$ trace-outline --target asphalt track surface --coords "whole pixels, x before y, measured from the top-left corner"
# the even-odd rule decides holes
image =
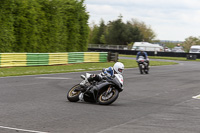
[[[113,104],[109,106],[103,106],[95,104],[80,102],[74,103],[67,101],[66,96],[67,91],[74,85],[81,81],[80,76],[83,72],[44,75],[28,76],[10,77],[0,78],[0,133],[200,133],[200,99],[194,99],[193,97],[200,94],[200,62],[179,62],[178,65],[163,66],[151,67],[149,75],[140,75],[138,68],[128,69],[124,70],[124,90]],[[99,73],[99,71],[95,71],[94,73]]]

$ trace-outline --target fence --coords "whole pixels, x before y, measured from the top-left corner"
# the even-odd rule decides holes
[[[123,50],[124,49],[128,49],[128,46],[124,45],[115,45],[101,44],[90,44],[89,43],[88,48],[97,48],[110,49],[118,49]]]
[[[158,56],[173,57],[184,57],[186,58],[188,54],[192,55],[196,55],[196,58],[199,59],[200,59],[200,54],[196,53],[189,53],[173,52],[159,52],[147,51],[148,55],[151,56]],[[136,55],[138,51],[132,50],[122,50],[110,49],[94,48],[88,48],[89,51],[104,52],[110,52],[122,54],[131,55]]]
[[[107,52],[68,52],[66,53],[0,53],[0,67],[4,67],[23,66],[32,66],[51,65],[57,65],[75,63],[94,62],[107,62],[108,54]]]

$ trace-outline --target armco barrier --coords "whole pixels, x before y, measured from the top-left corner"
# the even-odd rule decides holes
[[[118,53],[108,52],[108,61],[112,61],[117,62],[118,60]]]
[[[94,48],[88,48],[89,51],[104,52],[109,52],[122,54],[131,55],[136,55],[138,51],[130,50],[124,50],[110,49]],[[184,57],[186,58],[188,53],[184,53],[172,52],[158,52],[156,53],[152,51],[147,51],[148,55],[151,56],[158,56],[173,57]],[[189,53],[192,55],[196,55],[196,58],[199,59],[200,59],[200,53]]]
[[[196,60],[197,56],[196,55],[188,54],[186,55],[188,60]]]
[[[75,63],[94,62],[107,62],[108,53],[106,52],[69,52],[65,53],[0,53],[0,67],[5,67],[24,66],[32,66],[51,65],[55,65],[66,64]]]
[[[82,52],[69,52],[68,55],[68,63],[80,63],[84,62],[84,53]]]
[[[26,63],[27,65],[25,66],[34,66],[45,65],[49,65],[49,54],[47,53],[28,53],[26,54],[27,58]]]
[[[22,53],[14,54],[16,53],[12,54],[8,53],[3,53],[5,54],[1,54],[1,62],[0,60],[1,65],[0,65],[1,67],[14,66],[26,66],[26,54]]]
[[[68,53],[49,53],[49,65],[66,64],[68,64]]]

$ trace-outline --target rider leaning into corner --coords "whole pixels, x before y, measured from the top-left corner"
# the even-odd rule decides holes
[[[137,63],[140,56],[143,56],[146,61],[148,69],[149,69],[149,59],[147,54],[148,53],[144,51],[144,48],[140,48],[140,50],[137,54],[136,59]],[[139,63],[138,64],[139,66]]]
[[[124,70],[124,64],[120,62],[116,62],[113,67],[104,68],[100,74],[92,74],[88,79],[89,82],[94,81],[94,80],[99,82],[100,81],[106,76],[107,77],[112,78],[114,74],[118,74],[122,75]],[[85,91],[86,87],[85,89],[85,83],[81,82],[83,83],[80,83],[81,88],[84,89],[81,91]]]

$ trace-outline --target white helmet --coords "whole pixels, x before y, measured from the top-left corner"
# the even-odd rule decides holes
[[[118,73],[118,74],[122,74],[124,69],[124,64],[120,62],[116,62],[113,67],[114,71]]]
[[[142,52],[146,50],[142,47],[138,50]]]

